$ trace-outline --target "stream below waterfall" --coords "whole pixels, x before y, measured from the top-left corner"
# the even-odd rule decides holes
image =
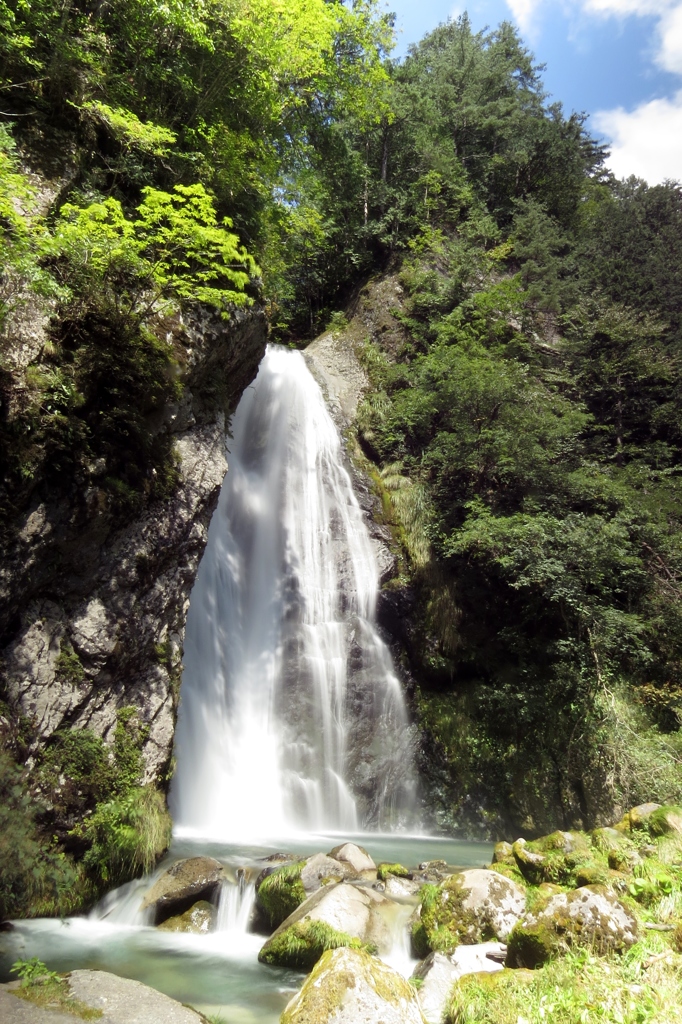
[[[379,578],[376,550],[344,464],[343,447],[321,392],[300,353],[269,346],[254,385],[246,390],[231,424],[227,473],[191,599],[186,632],[182,688],[175,750],[177,765],[169,799],[176,828],[171,849],[152,877],[134,881],[107,895],[87,917],[15,922],[12,931],[0,934],[0,974],[5,980],[14,959],[38,957],[54,970],[103,969],[146,983],[229,1024],[275,1024],[303,975],[259,964],[256,956],[266,938],[248,931],[255,894],[253,881],[268,855],[280,850],[308,857],[350,839],[364,847],[375,860],[414,866],[437,859],[462,868],[490,863],[492,845],[423,836],[414,755],[416,739],[390,653],[374,622]],[[165,932],[148,925],[139,907],[145,890],[177,859],[200,855],[215,857],[226,869],[214,932],[198,935]],[[412,972],[407,925],[415,900],[395,903],[392,949],[383,958],[406,976]]]

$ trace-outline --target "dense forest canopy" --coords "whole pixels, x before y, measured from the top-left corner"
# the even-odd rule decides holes
[[[69,491],[86,461],[104,460],[103,486],[121,520],[173,491],[175,469],[169,440],[151,431],[148,418],[181,389],[165,333],[173,315],[199,301],[224,316],[263,301],[275,340],[304,345],[373,274],[396,274],[404,298],[393,311],[392,341],[364,338],[360,350],[372,384],[359,415],[359,435],[404,554],[403,575],[391,585],[417,594],[407,644],[416,716],[425,736],[424,764],[441,823],[491,834],[510,821],[529,830],[594,821],[621,800],[682,798],[681,434],[682,188],[613,179],[581,113],[568,114],[543,91],[542,72],[510,23],[476,34],[465,15],[431,32],[400,61],[391,60],[392,20],[375,0],[114,0],[108,3],[0,0],[0,357],[3,535],[7,540],[38,487]],[[88,831],[79,826],[42,854],[41,807],[18,792],[32,727],[25,721],[5,735],[7,831],[28,865],[6,880],[6,914],[68,907],[142,863],[134,845],[136,772],[109,778],[115,767],[94,740],[85,751],[60,735],[32,768],[32,792],[45,790],[58,768],[104,780],[72,796],[71,819],[93,810]],[[20,401],[10,400],[12,318],[38,297],[50,305],[50,341],[27,371]],[[71,884],[73,870],[88,878],[81,890]]]

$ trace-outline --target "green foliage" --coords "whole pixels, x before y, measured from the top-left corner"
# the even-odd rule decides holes
[[[40,982],[44,984],[58,980],[60,976],[57,972],[49,971],[45,964],[36,957],[26,960],[18,960],[10,967],[10,972],[16,974],[21,981],[23,986],[28,986]]]
[[[72,864],[57,846],[45,841],[36,822],[41,808],[26,791],[26,775],[13,761],[8,753],[0,749],[0,919],[45,913],[67,913],[74,905],[73,890],[77,882],[77,873]]]
[[[126,150],[137,149],[154,156],[163,157],[168,156],[171,147],[176,142],[177,136],[175,132],[155,124],[142,122],[132,111],[121,108],[113,108],[99,101],[93,101],[84,105],[82,109],[89,112],[101,121],[111,130],[112,134]]]
[[[151,870],[170,843],[172,825],[163,794],[151,786],[129,789],[123,796],[98,805],[93,814],[74,830],[75,836],[90,845],[83,858],[83,866],[87,874],[98,887],[112,887],[127,879],[138,877]]]
[[[56,677],[65,684],[70,685],[74,687],[79,685],[84,679],[84,672],[83,667],[77,654],[73,649],[72,645],[64,637],[60,642],[60,652],[56,661]]]
[[[61,1010],[70,1015],[79,1017],[84,1020],[96,1020],[102,1016],[102,1011],[92,1007],[74,998],[71,994],[67,979],[56,972],[48,970],[45,964],[35,957],[28,960],[19,960],[12,965],[10,971],[17,974],[21,980],[20,990],[15,990],[15,994],[38,1007]]]
[[[614,1024],[670,1024],[682,997],[679,972],[679,956],[672,951],[663,937],[651,935],[622,956],[600,958],[587,951],[573,952],[534,971],[507,970],[489,976],[473,975],[461,979],[452,991],[444,1019],[447,1024],[518,1024],[519,1019],[534,1024],[543,1024],[548,1020],[562,1024],[583,1024],[594,1019]]]
[[[225,229],[233,225],[228,217],[218,221],[213,200],[201,184],[189,186],[178,185],[169,193],[148,187],[143,190],[144,200],[137,208],[135,220],[127,219],[119,201],[112,198],[80,208],[68,203],[63,206],[53,241],[53,255],[65,258],[68,265],[67,279],[78,292],[88,293],[100,288],[118,310],[145,318],[165,300],[176,299],[200,302],[218,309],[228,318],[230,306],[242,306],[253,302],[243,291],[258,269],[254,260],[239,243],[239,237]]]

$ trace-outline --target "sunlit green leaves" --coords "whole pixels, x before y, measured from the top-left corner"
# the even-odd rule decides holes
[[[119,201],[111,198],[83,207],[65,204],[51,244],[52,251],[67,262],[66,280],[72,288],[84,290],[98,281],[111,292],[112,298],[119,307],[147,314],[164,300],[194,301],[212,305],[228,316],[230,306],[248,305],[253,301],[244,290],[258,271],[255,262],[230,230],[231,223],[228,219],[218,220],[213,200],[202,185],[177,185],[172,194],[151,188],[145,189],[143,202],[137,207],[135,220],[126,216]]]

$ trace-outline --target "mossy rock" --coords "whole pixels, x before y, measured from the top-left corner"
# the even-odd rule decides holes
[[[140,909],[153,915],[154,922],[157,926],[169,918],[181,916],[199,901],[204,900],[210,902],[216,898],[224,877],[224,867],[214,858],[199,856],[178,861],[165,871],[144,896]]]
[[[519,870],[530,884],[536,885],[547,882],[568,886],[591,884],[595,882],[604,883],[608,878],[608,865],[605,857],[591,846],[588,836],[583,833],[558,831],[529,843],[523,840],[519,840],[513,844],[512,851]]]
[[[377,952],[375,947],[345,933],[338,931],[321,920],[307,920],[295,923],[275,935],[263,948],[258,955],[259,962],[269,965],[307,971],[312,969],[325,951],[345,947],[373,954]]]
[[[272,928],[276,928],[300,906],[307,899],[307,894],[301,880],[301,872],[307,861],[300,861],[292,864],[286,864],[269,873],[257,883],[257,891],[256,895],[258,906],[264,911]]]
[[[611,880],[611,874],[609,870],[608,865],[600,861],[592,860],[579,865],[575,870],[575,883],[576,887],[590,886],[595,885],[607,885]]]
[[[316,891],[284,921],[265,943],[260,952],[259,959],[262,963],[305,970],[310,968],[325,949],[351,945],[355,948],[386,953],[392,946],[392,936],[388,923],[388,912],[392,910],[392,903],[373,889],[346,883],[336,883]]]
[[[542,909],[530,912],[513,930],[508,941],[507,964],[512,967],[535,968],[575,946],[586,946],[601,954],[624,951],[634,944],[638,937],[638,924],[631,912],[605,887],[593,886],[554,895]]]
[[[371,1024],[425,1024],[416,992],[405,979],[383,962],[361,950],[343,946],[324,953],[301,989],[293,998],[283,1012],[280,1024],[346,1024],[357,1024],[361,1021]]]
[[[410,871],[402,865],[398,863],[394,864],[383,862],[378,865],[377,872],[377,876],[381,881],[385,881],[389,876],[393,876],[403,878],[408,878],[410,875]]]
[[[213,931],[217,915],[216,908],[210,903],[206,901],[199,901],[183,914],[169,918],[157,927],[159,931],[193,934],[205,934]]]
[[[651,802],[632,807],[625,815],[622,820],[613,826],[616,831],[626,832],[638,830],[647,832],[649,819],[656,810],[660,809],[661,805]]]
[[[495,870],[472,869],[448,877],[438,886],[428,885],[423,888],[421,904],[412,926],[412,943],[415,954],[421,958],[435,951],[450,952],[461,944],[473,944],[493,940],[504,940],[525,911],[525,891],[513,881]]]
[[[493,864],[513,864],[515,863],[512,844],[505,841],[500,841],[495,846],[492,861]]]
[[[606,857],[608,865],[611,870],[628,873],[632,873],[633,869],[641,863],[642,859],[635,844],[627,834],[614,828],[605,827],[594,830],[591,834],[592,843],[594,848]]]
[[[648,818],[647,825],[647,829],[650,835],[654,837],[658,837],[670,835],[682,835],[682,807],[675,805],[668,805],[656,809]]]

